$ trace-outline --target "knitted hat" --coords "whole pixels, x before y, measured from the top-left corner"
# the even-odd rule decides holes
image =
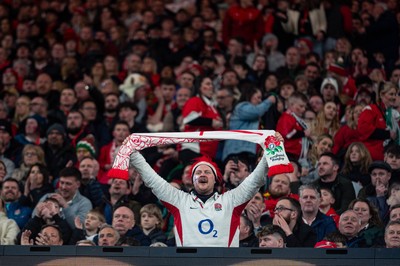
[[[335,242],[327,241],[328,240],[323,240],[318,242],[317,242],[314,247],[315,248],[337,248],[337,246]]]
[[[51,125],[48,129],[46,133],[46,135],[49,135],[51,131],[55,130],[56,131],[65,136],[66,134],[65,128],[60,124],[58,123],[54,123],[56,124]]]
[[[128,95],[129,98],[133,98],[135,94],[135,91],[140,88],[147,85],[147,79],[142,75],[135,73],[130,75],[124,80],[124,81],[122,85],[119,86],[119,89]]]
[[[333,86],[335,89],[337,95],[339,92],[338,84],[336,80],[335,79],[331,77],[328,77],[324,79],[322,83],[320,89],[321,94],[322,92],[324,87],[329,84]]]
[[[344,65],[343,64],[343,59],[339,58],[336,62],[329,65],[328,67],[328,71],[329,71],[341,76],[348,76],[347,70],[346,70]]]
[[[194,178],[194,174],[196,170],[197,167],[201,165],[205,165],[209,166],[212,170],[214,174],[216,182],[219,183],[223,182],[222,181],[222,175],[217,165],[209,158],[205,156],[202,157],[198,158],[197,158],[193,164],[190,170],[192,176],[192,180]]]
[[[95,140],[94,136],[90,134],[91,135],[88,135],[77,143],[76,148],[77,151],[80,147],[81,148],[85,149],[90,152],[91,156],[95,158],[96,156],[96,149]]]

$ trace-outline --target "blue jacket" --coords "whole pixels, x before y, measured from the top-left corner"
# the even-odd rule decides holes
[[[5,204],[7,216],[10,220],[11,219],[15,220],[18,225],[20,229],[22,229],[31,217],[32,209],[26,206],[21,205],[19,202],[10,202],[12,203],[7,203]]]
[[[264,113],[268,111],[272,104],[269,100],[266,99],[258,105],[254,105],[249,102],[241,102],[235,107],[229,122],[229,130],[255,130],[259,129],[260,118]],[[224,146],[222,160],[225,160],[229,155],[234,154],[238,154],[243,152],[247,152],[256,155],[256,144],[246,141],[226,140]]]
[[[332,217],[326,215],[318,211],[317,215],[315,219],[312,223],[311,226],[317,235],[317,242],[321,241],[327,234],[338,231],[337,230],[336,225]]]

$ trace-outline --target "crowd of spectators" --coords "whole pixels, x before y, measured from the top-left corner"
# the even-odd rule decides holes
[[[395,0],[187,0],[180,1],[163,0],[3,0],[0,4],[0,197],[0,245],[89,245],[174,246],[173,218],[146,186],[135,168],[129,169],[129,180],[107,178],[117,150],[129,134],[143,132],[267,129],[279,131],[285,140],[285,149],[295,169],[293,173],[273,176],[246,206],[240,220],[240,247],[331,247],[376,247],[399,248],[400,244],[400,58],[400,4]],[[193,188],[190,166],[191,160],[205,154],[215,160],[223,171],[223,181],[216,189],[222,192],[234,189],[251,173],[261,155],[260,148],[249,142],[228,140],[146,148],[142,154],[155,171],[178,189],[189,191]]]

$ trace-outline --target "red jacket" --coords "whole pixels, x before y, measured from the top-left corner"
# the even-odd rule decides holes
[[[190,125],[190,122],[198,118],[221,119],[219,114],[215,107],[210,104],[207,104],[203,98],[197,96],[189,99],[184,106],[182,110],[183,123],[185,124],[184,132],[207,131],[211,131],[216,130],[210,125]],[[196,152],[201,154],[211,156],[209,157],[214,158],[217,152],[218,145],[218,141],[208,142],[190,143],[190,149]],[[185,149],[185,144],[182,144],[182,148]]]
[[[340,216],[337,214],[333,208],[330,208],[326,214],[328,216],[332,217],[332,218],[334,221],[336,225],[337,228],[339,225],[339,220]]]
[[[358,122],[357,132],[361,142],[363,142],[366,147],[369,151],[373,160],[384,160],[384,149],[383,144],[384,140],[390,138],[390,131],[386,130],[387,126],[385,120],[384,115],[380,108],[375,104],[370,104],[364,108],[360,115]]]
[[[276,130],[278,132],[282,135],[285,141],[284,142],[285,151],[296,156],[298,159],[301,153],[302,145],[302,138],[304,135],[304,130],[296,120],[290,113],[290,111],[287,111],[282,114],[277,123]]]
[[[339,154],[337,153],[341,151],[347,149],[351,143],[360,141],[359,138],[358,134],[356,129],[351,128],[347,125],[342,125],[337,132],[334,137],[334,145],[332,151],[335,154]]]
[[[257,8],[253,7],[243,8],[238,5],[234,5],[228,9],[226,13],[223,21],[222,36],[224,44],[228,45],[229,40],[233,37],[240,37],[244,38],[246,44],[253,46],[255,41],[259,41],[262,37],[264,33],[264,23],[263,18],[261,12]]]

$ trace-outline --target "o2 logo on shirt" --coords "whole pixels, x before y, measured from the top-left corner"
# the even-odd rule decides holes
[[[212,236],[216,238],[217,236],[218,238],[218,231],[216,230],[214,230],[214,226],[213,222],[209,219],[204,219],[199,222],[198,227],[199,232],[204,235],[213,234]]]

